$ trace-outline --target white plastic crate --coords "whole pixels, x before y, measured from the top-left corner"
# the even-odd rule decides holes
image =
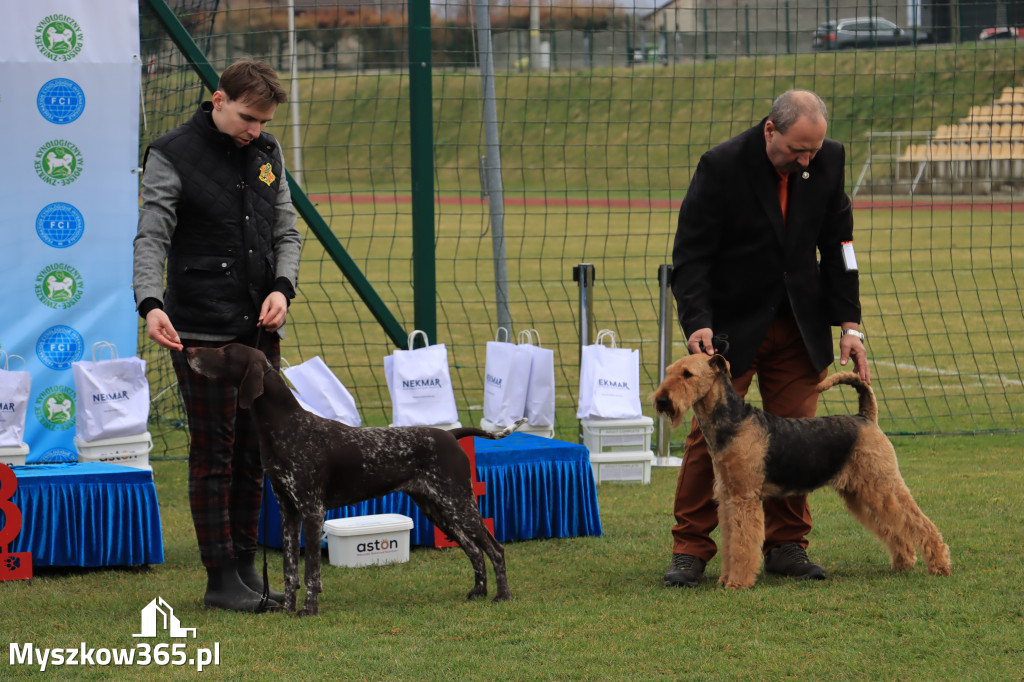
[[[85,441],[76,436],[74,442],[80,462],[102,462],[144,469],[153,470],[149,463],[149,454],[154,444],[148,431],[141,434],[130,436],[90,441]]]
[[[651,450],[651,439],[654,427],[654,418],[644,416],[637,419],[603,419],[593,418],[581,420],[583,442],[592,455],[612,452],[635,452]]]
[[[537,426],[526,423],[519,427],[516,432],[526,433],[535,435],[546,438],[554,438],[554,426]],[[486,419],[481,419],[480,424],[481,429],[492,433],[500,431],[507,427],[500,426]]]
[[[417,426],[424,426],[446,430],[450,430],[462,427],[461,422],[457,421],[452,423],[421,425]],[[403,427],[398,427],[394,424],[390,424],[389,427],[394,428],[401,428]]]
[[[358,567],[391,563],[403,563],[409,561],[410,532],[414,525],[412,518],[399,514],[378,514],[328,520],[324,522],[324,535],[328,545],[329,561],[332,566]]]
[[[632,482],[649,485],[651,468],[654,458],[653,452],[647,451],[645,452],[618,452],[597,454],[591,453],[590,458],[595,483],[599,484],[603,482]]]
[[[0,447],[0,464],[5,464],[13,466],[18,465],[25,465],[26,457],[29,452],[29,446],[22,442],[19,446]]]

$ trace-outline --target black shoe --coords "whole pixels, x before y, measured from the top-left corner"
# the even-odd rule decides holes
[[[817,580],[825,580],[825,570],[820,566],[811,562],[804,548],[796,544],[782,544],[769,551],[765,558],[765,570],[769,573],[798,579]]]
[[[696,587],[703,578],[706,564],[704,560],[694,556],[685,554],[673,554],[671,565],[664,575],[664,583],[666,587],[676,586],[691,587]]]

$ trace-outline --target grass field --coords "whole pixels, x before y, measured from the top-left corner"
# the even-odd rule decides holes
[[[950,579],[928,576],[921,565],[902,575],[891,575],[882,545],[855,522],[832,491],[819,491],[810,497],[815,519],[810,555],[827,569],[828,580],[806,584],[765,576],[748,592],[730,592],[717,587],[718,558],[709,563],[707,581],[697,590],[666,589],[660,581],[670,556],[669,534],[675,471],[655,468],[650,485],[605,484],[597,488],[604,536],[508,543],[506,549],[513,600],[503,604],[463,600],[472,580],[469,564],[462,552],[414,549],[407,564],[355,569],[324,566],[320,617],[299,620],[283,614],[246,615],[204,610],[199,600],[205,584],[188,509],[183,462],[156,462],[155,473],[163,520],[166,563],[143,569],[81,570],[38,569],[32,582],[0,583],[0,611],[7,640],[42,647],[134,647],[141,607],[162,595],[185,626],[198,629],[188,648],[220,646],[220,666],[206,668],[201,679],[305,680],[314,676],[348,680],[613,680],[686,679],[939,680],[1020,681],[1024,664],[1024,610],[1021,599],[1023,529],[1021,435],[998,435],[895,438],[902,470],[919,504],[942,531],[953,552],[954,572]],[[100,668],[49,668],[49,674],[60,679],[189,679],[201,677],[188,667]],[[0,662],[0,679],[30,678],[31,667]],[[271,581],[280,586],[281,556],[269,551]]]

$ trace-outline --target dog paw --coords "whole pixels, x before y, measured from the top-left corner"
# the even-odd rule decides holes
[[[495,596],[492,601],[495,603],[498,603],[510,600],[511,596],[509,592],[500,593]]]

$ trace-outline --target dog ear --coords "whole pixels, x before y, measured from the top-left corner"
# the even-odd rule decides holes
[[[714,354],[709,361],[709,366],[720,373],[729,373],[729,365],[723,355],[719,354]]]
[[[264,370],[260,363],[253,361],[249,365],[240,383],[238,391],[238,403],[240,408],[245,409],[249,409],[256,398],[262,395],[264,391]]]

